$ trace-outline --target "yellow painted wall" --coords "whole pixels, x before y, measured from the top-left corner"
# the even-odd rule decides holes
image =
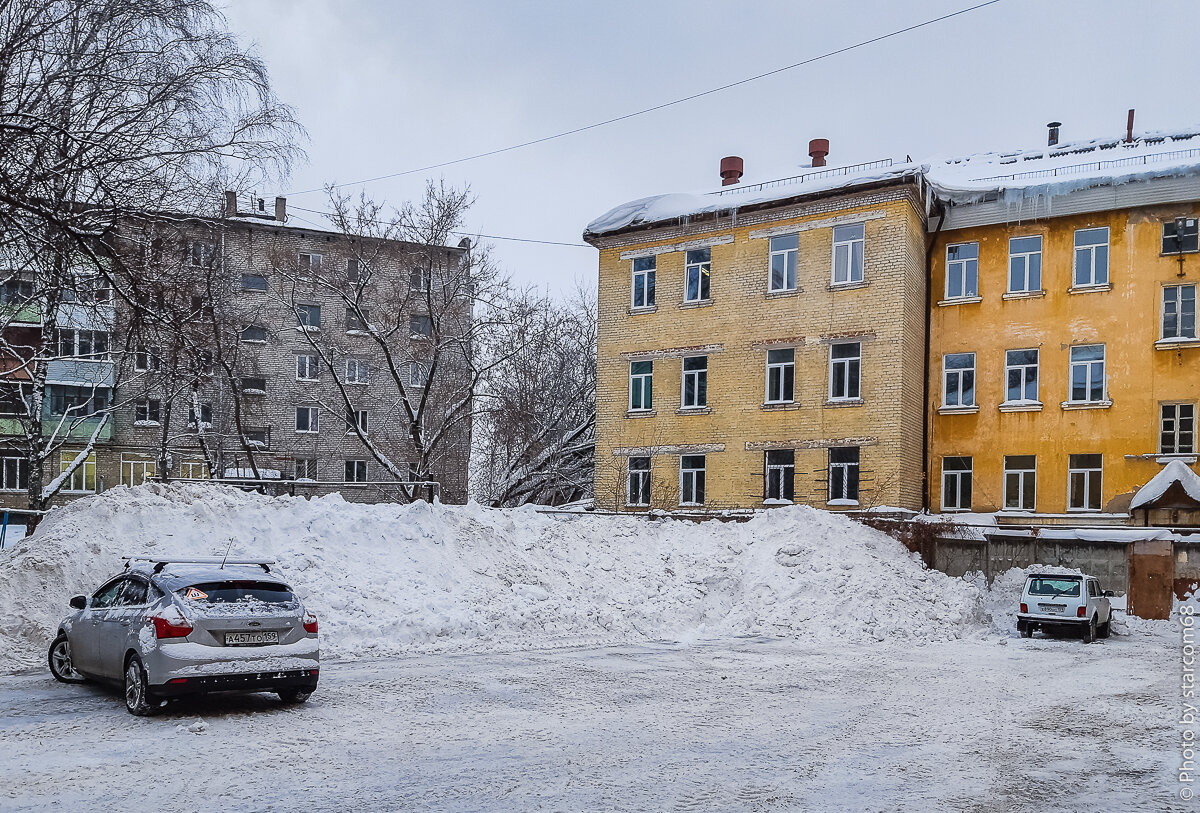
[[[1130,493],[1162,468],[1153,460],[1125,458],[1158,452],[1159,403],[1196,400],[1200,392],[1200,347],[1160,350],[1154,344],[1161,336],[1162,285],[1200,282],[1200,254],[1184,255],[1182,280],[1178,256],[1161,256],[1161,222],[1181,215],[1196,216],[1199,207],[1175,205],[1047,219],[1030,223],[969,228],[938,234],[934,247],[930,401],[931,440],[930,473],[932,510],[941,507],[941,463],[943,455],[973,457],[973,510],[990,511],[1003,507],[1003,456],[1036,454],[1038,471],[1037,512],[1067,512],[1068,455],[1103,454],[1103,505],[1109,510],[1125,510]],[[1068,375],[1070,345],[1105,343],[1109,409],[1067,410],[1060,405],[1069,398]],[[1110,290],[1070,294],[1075,229],[1110,227]],[[1005,398],[1005,350],[1040,347],[1040,412],[1003,413],[996,408]],[[1043,298],[1006,300],[1009,237],[1043,234]],[[979,241],[980,303],[937,306],[943,294],[947,244]],[[938,414],[943,399],[942,354],[976,352],[978,414]]]
[[[724,444],[724,451],[707,454],[707,508],[762,507],[764,451],[746,443],[790,445],[796,447],[796,502],[826,505],[828,444],[861,445],[861,504],[920,505],[924,306],[923,223],[913,187],[908,185],[740,217],[595,240],[600,250],[596,502],[600,508],[625,509],[625,457],[614,449],[691,444]],[[767,294],[769,239],[750,239],[751,231],[788,224],[804,227],[848,215],[873,215],[865,224],[865,286],[831,289],[832,224],[799,231],[798,293],[778,295]],[[732,233],[734,242],[712,247],[711,305],[684,306],[684,251],[657,255],[655,312],[630,314],[631,259],[620,259],[621,252],[694,240]],[[708,361],[708,414],[679,414],[682,361],[678,356],[654,361],[654,415],[635,417],[627,413],[630,354],[721,344]],[[862,406],[827,407],[829,337],[868,334],[862,345]],[[766,350],[761,344],[788,339],[796,341],[796,408],[764,408]],[[653,454],[654,508],[675,508],[678,503],[679,452]]]

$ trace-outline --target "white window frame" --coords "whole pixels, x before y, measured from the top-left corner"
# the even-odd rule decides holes
[[[649,498],[652,482],[651,478],[652,472],[652,460],[650,456],[644,455],[640,456],[631,456],[627,461],[626,492],[626,507],[648,507],[651,503]],[[646,468],[633,468],[633,462],[635,460],[646,460]],[[647,498],[645,502],[640,501],[643,485]],[[635,500],[635,476],[638,486],[636,494],[638,499]]]
[[[828,485],[827,504],[845,506],[861,504],[861,466],[862,458],[861,447],[841,446],[833,446],[828,449],[827,460],[828,470]],[[857,452],[857,461],[844,461],[834,462],[833,457],[834,451],[840,451],[854,448]],[[838,497],[834,495],[835,484],[840,482],[843,495],[849,494],[850,473],[853,469],[856,495],[853,499],[848,496]]]
[[[295,313],[299,327],[303,330],[310,331],[319,331],[321,327],[322,313],[322,307],[320,304],[304,303],[297,303],[295,306]],[[315,313],[316,322],[310,321]]]
[[[707,496],[706,479],[707,465],[707,455],[680,455],[679,506],[704,506]],[[688,458],[700,458],[703,462],[699,468],[684,468],[684,460]],[[703,498],[698,501],[685,501],[685,496],[689,482],[693,498],[697,495],[697,491],[703,492],[698,495]]]
[[[707,407],[707,391],[708,357],[704,355],[700,356],[690,356],[681,358],[681,384],[680,397],[681,409],[702,409]],[[703,360],[703,368],[687,370],[687,363],[697,359]],[[690,403],[687,398],[687,386],[690,379],[693,385],[693,396]],[[704,399],[700,400],[701,382],[703,385]]]
[[[656,306],[656,256],[634,258],[631,262],[630,308],[635,310],[652,308]],[[642,286],[642,304],[637,303],[639,278]],[[637,268],[640,263],[648,266],[643,268]]]
[[[314,481],[318,480],[317,476],[319,467],[318,458],[295,458],[294,463],[293,474],[296,479],[306,479]],[[300,463],[304,463],[304,470],[303,474],[300,472]]]
[[[416,360],[408,362],[408,386],[422,389],[428,387],[429,381],[429,371],[427,366],[422,362]]]
[[[977,406],[977,391],[976,356],[973,352],[943,354],[943,407],[972,407]],[[969,356],[971,362],[970,367],[950,368],[948,364],[950,357],[966,357]],[[963,382],[968,373],[970,377],[972,401],[968,403],[963,401]],[[956,382],[957,402],[951,403],[949,396],[951,392],[951,379],[952,375]]]
[[[1009,238],[1009,257],[1007,273],[1007,293],[1034,293],[1043,290],[1042,278],[1044,237],[1040,234],[1034,235],[1013,236]],[[1013,262],[1020,259],[1022,266],[1022,287],[1013,287]],[[1014,245],[1017,241],[1037,239],[1037,250],[1014,251]],[[1037,257],[1037,286],[1033,287],[1030,282],[1030,263],[1033,257]]]
[[[966,242],[948,244],[946,248],[944,290],[946,300],[950,301],[966,299],[974,299],[979,297],[979,241],[968,241]],[[971,257],[952,260],[950,256],[951,250],[963,246],[975,246],[975,256]],[[952,275],[957,275],[962,293],[957,294],[951,294],[951,284]],[[968,291],[967,281],[971,263],[974,263],[974,291]]]
[[[182,460],[179,465],[179,477],[182,479],[210,479],[210,470],[207,462],[202,460]]]
[[[161,360],[155,348],[140,347],[135,350],[134,357],[134,371],[141,372],[157,371],[161,369]]]
[[[210,266],[215,255],[215,242],[206,240],[191,240],[189,244],[189,266],[196,268],[206,268]]]
[[[301,280],[312,280],[320,273],[323,266],[323,254],[311,251],[298,252],[298,261],[297,266],[298,270],[297,277]]]
[[[311,405],[295,406],[295,432],[299,434],[319,434],[319,407]],[[307,428],[301,428],[301,413],[307,413]]]
[[[831,271],[831,285],[835,286],[856,284],[863,282],[865,270],[865,222],[839,224],[833,227],[833,237]],[[838,258],[840,249],[844,250],[847,265],[846,270],[846,279],[838,279]],[[859,229],[858,236],[845,237],[846,232],[855,228]],[[844,236],[839,240],[839,230]]]
[[[861,378],[862,358],[862,341],[842,341],[829,343],[829,357],[828,400],[835,402],[854,401],[862,400],[862,382]],[[845,367],[845,394],[836,394],[834,390],[836,369],[840,366]],[[852,345],[857,348],[857,355],[834,359],[834,348]],[[850,394],[852,388],[856,391],[854,395]]]
[[[1164,340],[1184,340],[1197,338],[1197,285],[1193,283],[1163,286],[1160,320],[1160,338]],[[1191,306],[1190,317],[1190,331],[1185,328],[1189,314],[1183,310],[1184,294],[1190,288],[1190,302]],[[1173,310],[1176,324],[1174,333],[1167,333],[1167,323],[1168,313]],[[1168,292],[1174,292],[1174,302],[1169,304],[1168,297]]]
[[[1069,348],[1068,392],[1069,398],[1068,402],[1077,404],[1090,403],[1104,403],[1107,399],[1107,349],[1105,344],[1090,344],[1086,345],[1074,345]],[[1074,391],[1075,369],[1078,365],[1086,367],[1085,383],[1086,397],[1080,400],[1074,399]],[[1075,361],[1074,356],[1076,351],[1094,347],[1101,348],[1102,357],[1098,359]],[[1100,363],[1100,382],[1101,394],[1099,399],[1090,398],[1094,383],[1093,376],[1096,363]]]
[[[94,450],[63,484],[62,491],[68,493],[94,493],[96,490],[97,462]],[[65,451],[60,453],[60,460],[59,473],[64,472],[78,455],[78,451]],[[90,480],[91,486],[87,487]]]
[[[239,332],[239,341],[245,343],[266,344],[270,334],[265,326],[256,324],[244,325]],[[246,338],[245,334],[247,330],[261,330],[263,334],[263,338]]]
[[[1103,455],[1095,453],[1087,454],[1068,454],[1068,471],[1067,494],[1068,511],[1094,513],[1103,510]],[[1084,505],[1078,506],[1072,504],[1073,496],[1073,481],[1076,475],[1082,475],[1084,479]],[[1075,457],[1094,456],[1101,458],[1099,468],[1087,468],[1072,462]],[[1090,507],[1089,503],[1093,502],[1094,497],[1095,507]],[[1092,475],[1096,475],[1094,484]],[[1092,492],[1095,485],[1095,493]]]
[[[1165,402],[1160,404],[1159,415],[1159,454],[1168,455],[1181,455],[1196,454],[1197,450],[1196,438],[1197,426],[1197,402]],[[1190,435],[1190,440],[1186,449],[1181,449],[1181,425],[1185,421],[1180,417],[1181,407],[1187,407],[1191,414],[1187,421],[1189,427],[1186,434]],[[1163,438],[1169,434],[1172,438],[1170,450],[1163,442]],[[1169,420],[1166,413],[1169,408],[1173,413]],[[1167,429],[1168,419],[1171,424],[1171,428]]]
[[[162,404],[161,399],[146,398],[138,400],[135,404],[135,423],[139,424],[154,425],[161,425],[162,413]]]
[[[368,410],[352,408],[348,410],[347,418],[352,420],[348,421],[347,434],[356,434],[356,427],[364,435],[369,434],[369,421]]]
[[[764,452],[764,501],[769,501],[775,503],[795,503],[795,449],[769,449]],[[781,452],[790,452],[792,456],[790,463],[772,463],[770,460],[771,454]],[[792,493],[790,497],[785,495],[788,474],[790,470],[792,478]],[[778,496],[771,496],[772,486],[778,485]]]
[[[654,373],[652,360],[644,360],[630,361],[629,374],[629,388],[628,411],[633,412],[648,412],[653,410],[653,381]],[[634,364],[650,363],[650,371],[646,373],[634,373]],[[635,386],[640,394],[642,406],[634,407],[634,398]],[[648,389],[650,398],[646,398]]]
[[[350,483],[361,483],[368,482],[369,470],[368,461],[361,459],[344,460],[344,475],[350,475],[351,471],[348,467],[353,466],[353,477],[345,476],[345,482]],[[361,465],[362,477],[357,476]]]
[[[16,455],[2,455],[0,459],[0,491],[9,492],[20,492],[26,490],[28,486],[28,458]],[[14,471],[15,483],[9,483],[7,476],[9,467],[9,461],[14,461]],[[22,487],[21,482],[24,478],[26,485]]]
[[[1182,239],[1177,240],[1176,219],[1162,221],[1161,244],[1161,256],[1178,256],[1185,253],[1195,253],[1200,250],[1200,230],[1197,218],[1184,218],[1184,239],[1191,235],[1197,239],[1197,248],[1181,248],[1183,241]],[[1176,248],[1168,250],[1167,245],[1168,239],[1176,244]],[[1171,236],[1167,234],[1168,226],[1172,231]]]
[[[1091,288],[1108,286],[1111,279],[1111,233],[1108,226],[1078,229],[1074,231],[1073,243],[1072,288]],[[1105,235],[1105,242],[1079,244],[1080,234],[1093,231],[1103,231]],[[1103,280],[1097,279],[1097,248],[1104,246],[1104,257]],[[1080,260],[1081,251],[1087,254],[1087,277],[1085,281],[1080,280],[1081,265]]]
[[[1001,510],[1009,510],[1027,512],[1036,511],[1038,486],[1037,479],[1037,455],[1005,455],[1003,461],[1003,483],[1002,496],[1004,505]],[[1009,474],[1017,474],[1017,486],[1018,506],[1012,507],[1008,506],[1009,498]],[[1032,469],[1022,468],[1009,468],[1009,459],[1017,457],[1032,457],[1034,461]],[[1022,503],[1025,491],[1026,477],[1033,477],[1033,505],[1026,507]]]
[[[972,509],[973,491],[973,456],[949,455],[942,458],[941,497],[941,511],[946,512],[968,512]],[[967,460],[967,468],[947,470],[946,465],[946,460]],[[951,490],[948,486],[950,480],[953,480],[953,486],[954,504],[946,499]],[[967,492],[964,506],[963,482],[965,477],[967,487]]]
[[[345,360],[345,383],[349,385],[365,385],[369,384],[370,372],[370,366],[365,359],[349,358]]]
[[[795,348],[774,348],[768,349],[766,357],[766,388],[764,404],[790,404],[795,403]],[[792,355],[790,361],[780,362],[771,362],[771,352],[790,351]],[[774,371],[778,372],[779,393],[781,397],[777,399],[772,398],[771,385],[771,378]],[[790,367],[792,385],[790,394],[786,392],[787,373]]]
[[[1005,403],[1020,403],[1025,402],[1040,403],[1040,348],[1018,348],[1005,351],[1005,376],[1004,383]],[[1019,373],[1021,382],[1020,389],[1021,397],[1017,399],[1009,398],[1010,379],[1014,371]],[[1024,353],[1033,352],[1036,356],[1036,360],[1032,365],[1023,362],[1013,363],[1009,358],[1009,353]],[[1036,396],[1032,401],[1024,396],[1029,384],[1028,370],[1031,366],[1034,371],[1033,382]]]
[[[149,455],[134,453],[122,453],[120,457],[120,482],[124,485],[132,487],[140,485],[157,476],[157,460]]]
[[[774,236],[769,238],[768,279],[768,293],[774,293],[792,292],[798,290],[798,254],[799,232]],[[773,270],[776,256],[783,258],[783,285],[776,288]],[[786,238],[794,238],[797,243],[796,247],[774,249],[775,240],[782,240]]]
[[[211,402],[202,402],[199,404],[200,408],[200,415],[196,416],[194,404],[189,401],[188,408],[188,428],[197,428],[199,423],[203,423],[203,428],[208,429],[212,428],[212,421],[213,407]],[[204,420],[204,413],[207,408],[208,414],[208,420]]]
[[[684,301],[688,303],[708,302],[711,298],[711,248],[688,250],[685,255]],[[691,280],[694,272],[696,279],[696,297],[690,297]],[[701,255],[706,253],[708,259],[695,259],[693,255]]]
[[[315,382],[319,381],[319,357],[314,354],[308,354],[298,353],[294,355],[296,362],[296,380],[304,382]]]

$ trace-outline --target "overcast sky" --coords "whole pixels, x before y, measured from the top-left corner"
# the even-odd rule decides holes
[[[722,155],[743,156],[747,182],[799,173],[811,137],[831,139],[830,165],[1044,145],[1046,122],[1062,120],[1064,141],[1123,133],[1127,108],[1137,108],[1136,130],[1167,129],[1200,124],[1196,87],[1200,58],[1196,42],[1200,3],[1003,0],[995,5],[720,93],[576,135],[424,173],[410,174],[365,185],[369,195],[395,203],[418,196],[428,176],[470,186],[478,198],[470,227],[483,234],[578,243],[585,224],[618,203],[652,194],[715,189]],[[296,192],[427,166],[561,132],[713,88],[973,5],[981,0],[825,2],[671,0],[404,2],[377,0],[238,0],[225,6],[231,27],[263,55],[280,98],[294,106],[309,134],[308,165],[297,167],[286,190],[257,190],[266,197],[285,191],[295,216],[314,217],[295,208],[327,209],[324,193]],[[496,256],[515,278],[560,293],[596,276],[595,250],[496,240]]]

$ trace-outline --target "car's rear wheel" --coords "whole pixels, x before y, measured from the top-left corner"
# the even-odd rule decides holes
[[[85,682],[86,678],[74,668],[72,658],[70,644],[66,636],[60,634],[51,644],[48,655],[49,668],[54,678],[62,683],[80,683]]]
[[[1021,637],[1026,638],[1031,638],[1033,634],[1033,628],[1031,624],[1025,623],[1018,626],[1019,632]]]
[[[1085,627],[1083,633],[1083,641],[1085,644],[1092,643],[1097,639],[1097,620],[1096,616],[1092,616]]]
[[[305,689],[287,689],[276,692],[283,703],[290,704],[295,704],[304,703],[311,695],[313,690]]]
[[[154,713],[159,704],[157,700],[149,690],[145,670],[140,659],[136,654],[129,658],[126,666],[124,684],[126,705],[129,712],[137,716],[148,716]]]
[[[1111,630],[1111,617],[1108,621],[1098,626],[1097,631],[1098,636],[1103,639],[1109,638]]]

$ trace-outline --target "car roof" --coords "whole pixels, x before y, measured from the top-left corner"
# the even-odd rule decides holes
[[[200,563],[174,563],[168,562],[160,568],[154,562],[132,562],[125,572],[150,577],[155,583],[169,591],[205,582],[217,582],[231,580],[248,580],[288,586],[283,580],[258,566],[230,564],[222,568],[218,564]]]
[[[1085,579],[1093,579],[1094,577],[1087,574],[1069,573],[1035,572],[1027,574],[1027,579],[1041,578],[1058,579],[1072,579],[1076,580]]]

